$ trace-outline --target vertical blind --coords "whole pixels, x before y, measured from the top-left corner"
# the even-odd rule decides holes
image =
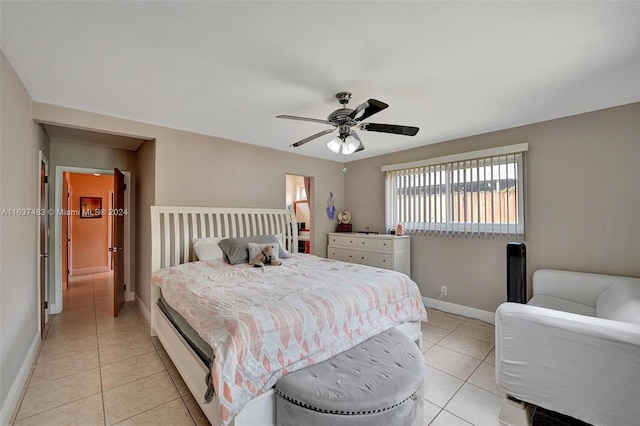
[[[499,238],[514,240],[524,240],[524,160],[527,144],[512,146],[392,166],[382,167],[386,174],[386,228],[395,228],[398,223],[402,224],[406,234],[466,237]]]

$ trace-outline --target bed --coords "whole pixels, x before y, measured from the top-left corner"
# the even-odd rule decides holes
[[[275,423],[275,397],[272,387],[277,379],[288,372],[323,360],[391,327],[397,328],[419,344],[421,335],[419,321],[427,319],[416,285],[405,276],[395,272],[329,260],[309,255],[297,254],[297,229],[294,213],[284,209],[249,209],[151,206],[152,239],[151,334],[157,336],[208,419],[215,425],[270,425]],[[212,308],[204,298],[216,293],[232,294],[232,302],[238,298],[235,289],[243,286],[258,303],[249,307],[244,298],[240,303],[242,309],[260,312],[285,303],[297,304],[292,310],[300,314],[293,323],[304,324],[304,335],[286,336],[301,353],[297,362],[287,352],[283,361],[281,353],[273,354],[272,374],[259,383],[255,377],[243,381],[238,372],[231,391],[227,387],[228,381],[220,379],[227,370],[244,372],[246,352],[270,352],[271,339],[265,334],[264,341],[243,348],[229,338],[231,350],[217,345],[221,335],[214,326],[203,327],[202,318],[207,315],[220,323],[227,310],[219,311],[221,316],[208,315]],[[229,265],[220,260],[196,261],[192,238],[234,239],[259,235],[278,235],[282,245],[290,250],[290,258],[283,261],[283,265],[254,268],[247,264]],[[212,346],[208,350],[216,362],[210,364],[198,348],[168,311],[157,304],[161,298],[183,320],[193,327]],[[349,310],[349,321],[360,321],[368,326],[350,328],[345,321],[331,327],[329,317],[336,322],[347,314],[328,309],[338,301],[357,300],[372,308],[366,315],[357,308]],[[260,299],[260,293],[251,293],[258,287],[266,289],[279,284],[283,297],[266,296]],[[365,274],[366,280],[382,282],[380,289],[374,291],[354,280],[360,274]],[[325,328],[318,328],[306,318],[326,315],[327,319],[317,320]],[[216,391],[208,404],[204,395],[211,394],[212,383]],[[372,305],[372,299],[385,299],[379,308]],[[405,299],[391,300],[394,292],[400,292]],[[326,285],[345,293],[339,295],[327,290]],[[337,281],[346,276],[352,281],[342,285]],[[188,293],[199,293],[198,299],[190,300]],[[186,282],[196,285],[186,290]],[[230,364],[222,360],[234,360]]]

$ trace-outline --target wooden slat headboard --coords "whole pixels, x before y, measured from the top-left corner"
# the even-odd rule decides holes
[[[297,253],[298,245],[297,225],[294,212],[284,209],[227,208],[166,206],[151,206],[151,270],[152,274],[162,268],[169,267],[193,261],[195,257],[191,241],[195,237],[233,238],[260,235],[283,234],[283,239],[288,250],[293,253]],[[160,296],[160,288],[150,283],[151,307],[151,334],[155,335],[155,305]]]
[[[295,216],[292,211],[284,209],[226,208],[198,207],[161,206],[151,206],[152,262],[152,273],[162,268],[173,266],[195,260],[191,240],[195,237],[206,237],[229,238],[244,237],[258,235],[283,234],[284,241],[289,251],[296,253],[298,248],[297,235],[297,227]]]

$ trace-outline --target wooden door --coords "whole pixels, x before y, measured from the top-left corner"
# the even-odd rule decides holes
[[[69,227],[71,215],[69,213],[62,216],[61,225],[62,265],[62,289],[67,291],[68,285],[69,263],[70,227]],[[71,189],[69,185],[68,176],[68,172],[64,172],[62,186],[63,184],[62,201],[62,207],[63,211],[67,211],[71,209],[70,198],[70,193]]]
[[[125,297],[124,269],[125,255],[124,220],[125,216],[124,193],[125,189],[124,176],[116,167],[114,170],[114,197],[113,208],[111,212],[107,212],[113,216],[113,232],[112,245],[114,300],[114,317],[117,317],[124,303]]]

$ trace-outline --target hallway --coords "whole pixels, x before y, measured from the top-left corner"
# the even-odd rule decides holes
[[[50,317],[39,352],[13,419],[14,425],[55,425],[64,424],[101,425],[135,425],[146,424],[161,425],[205,425],[209,424],[158,340],[150,337],[148,324],[132,302],[126,303],[117,318],[113,318],[113,285],[111,272],[70,278],[68,290],[63,291],[63,313]]]

